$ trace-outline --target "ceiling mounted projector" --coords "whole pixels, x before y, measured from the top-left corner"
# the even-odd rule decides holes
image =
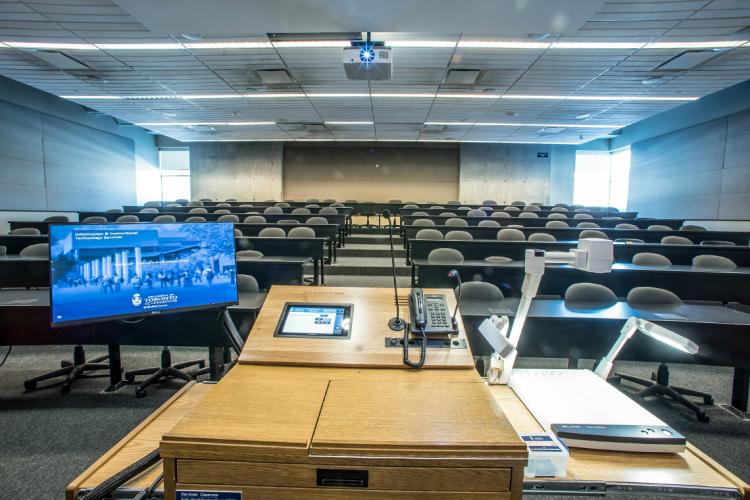
[[[352,80],[387,80],[391,78],[392,74],[392,49],[385,46],[383,42],[373,42],[369,41],[351,41],[351,47],[343,48],[343,58],[342,60],[347,77]]]

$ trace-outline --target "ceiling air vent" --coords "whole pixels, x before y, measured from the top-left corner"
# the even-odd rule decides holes
[[[652,69],[651,71],[685,71],[700,65],[721,54],[723,51],[707,50],[693,50],[691,51],[686,51],[670,59],[658,66]]]
[[[480,74],[480,70],[468,69],[451,69],[448,74],[445,80],[445,84],[452,85],[474,85],[476,82]]]
[[[36,57],[43,60],[51,65],[63,70],[90,70],[90,67],[79,61],[60,52],[54,51],[44,51],[38,50],[28,52]]]

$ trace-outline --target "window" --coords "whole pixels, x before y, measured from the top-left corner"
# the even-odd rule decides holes
[[[630,148],[624,148],[613,152],[593,151],[576,151],[573,203],[588,206],[609,206],[624,210],[627,206],[630,160]]]
[[[191,195],[190,186],[189,153],[189,149],[159,149],[161,191],[161,200],[172,201],[181,198],[191,200]]]

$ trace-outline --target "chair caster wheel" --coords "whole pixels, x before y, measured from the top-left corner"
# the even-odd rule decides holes
[[[36,389],[38,387],[37,386],[36,382],[29,381],[25,381],[24,383],[24,387],[26,391],[32,391]]]
[[[138,398],[142,398],[146,396],[147,394],[147,392],[143,389],[136,389],[135,392],[136,397]]]
[[[705,423],[709,423],[710,421],[710,417],[709,417],[704,413],[702,412],[697,414],[697,418],[700,422]]]

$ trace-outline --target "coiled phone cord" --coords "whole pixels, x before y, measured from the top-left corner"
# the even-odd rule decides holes
[[[420,329],[421,336],[420,353],[419,362],[414,362],[409,359],[409,328],[404,328],[403,347],[403,363],[408,367],[416,369],[422,368],[426,360],[427,346],[427,340],[424,328]]]

